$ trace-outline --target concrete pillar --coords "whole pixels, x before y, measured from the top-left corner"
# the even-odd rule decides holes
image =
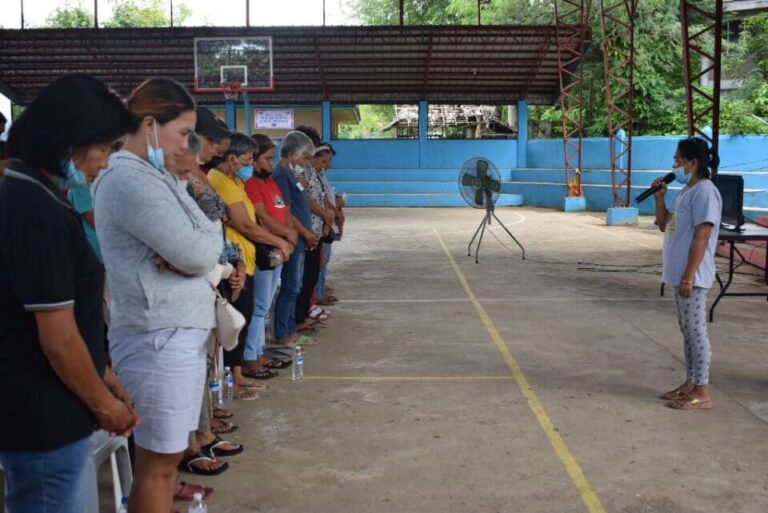
[[[418,130],[419,152],[419,168],[427,168],[427,155],[428,133],[428,102],[423,100],[419,102],[418,109]]]
[[[517,120],[518,128],[517,151],[517,168],[527,168],[527,151],[528,129],[528,103],[524,100],[520,100],[517,105]]]
[[[628,206],[623,208],[618,208],[612,207],[607,209],[606,216],[606,224],[610,226],[621,225],[634,225],[638,224],[639,214],[639,208]],[[616,155],[626,147],[619,141],[626,141],[627,133],[621,128],[617,133],[614,142],[614,151]],[[627,164],[627,156],[625,153],[616,164],[621,168],[626,170]]]
[[[332,138],[331,113],[331,101],[323,101],[321,106],[322,124],[322,139],[327,142],[330,142]]]

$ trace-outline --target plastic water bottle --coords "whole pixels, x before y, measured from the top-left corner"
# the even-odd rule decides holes
[[[121,500],[121,505],[118,511],[118,513],[128,513],[128,503],[129,499],[127,497],[123,497]]]
[[[293,351],[292,358],[293,356],[292,373],[292,380],[295,382],[301,381],[304,376],[304,352],[302,346],[296,346]]]
[[[206,504],[203,500],[203,495],[200,493],[193,493],[193,500],[189,506],[188,513],[207,513],[208,509]]]
[[[224,370],[223,404],[231,404],[233,400],[234,378],[232,373],[230,367],[226,366]]]
[[[211,403],[213,408],[220,407],[221,403],[221,384],[219,380],[209,381],[209,388]]]

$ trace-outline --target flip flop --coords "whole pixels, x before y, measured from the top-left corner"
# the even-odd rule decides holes
[[[673,390],[663,394],[658,398],[670,401],[676,401],[684,399],[688,394],[683,392],[678,389]]]
[[[243,369],[242,371],[242,375],[248,378],[259,380],[264,380],[271,379],[279,374],[277,372],[273,372],[263,367],[259,370]]]
[[[181,485],[181,489],[174,495],[173,500],[176,501],[192,501],[196,492],[202,494],[204,499],[206,499],[215,492],[213,487],[204,487],[200,485],[192,484],[181,481],[177,484]]]
[[[224,440],[217,436],[216,436],[213,441],[206,445],[202,445],[200,448],[202,454],[211,458],[231,456],[242,453],[244,449],[243,445],[239,444],[235,444]],[[234,449],[220,449],[218,448],[223,445],[233,445],[237,447]]]
[[[264,367],[269,370],[274,369],[284,369],[289,367],[293,364],[291,360],[283,360],[273,359],[266,363]]]
[[[182,459],[178,467],[180,471],[198,475],[213,476],[221,474],[229,468],[229,464],[224,461],[222,466],[216,469],[212,469],[204,470],[193,467],[192,464],[199,461],[206,461],[215,462],[213,458],[206,456],[200,453],[198,453],[189,457]]]
[[[215,419],[221,424],[215,427],[213,422],[211,422],[211,432],[217,435],[226,434],[236,431],[239,427],[235,424],[230,422],[226,422],[219,419]]]
[[[688,398],[677,401],[669,402],[668,407],[679,410],[707,410],[713,408],[713,403],[712,399],[704,400],[696,398]]]

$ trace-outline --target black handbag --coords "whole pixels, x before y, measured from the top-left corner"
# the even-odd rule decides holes
[[[330,228],[328,234],[321,239],[321,242],[330,244],[337,240],[337,235],[333,228]]]
[[[256,250],[256,265],[258,269],[263,271],[272,270],[277,266],[271,264],[270,253],[277,248],[268,244],[258,243],[254,243]]]

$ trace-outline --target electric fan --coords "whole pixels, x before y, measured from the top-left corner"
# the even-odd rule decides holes
[[[479,249],[482,241],[486,226],[490,225],[493,217],[522,250],[522,258],[525,259],[525,249],[495,214],[495,204],[500,193],[501,181],[499,173],[495,165],[487,159],[476,157],[465,162],[460,171],[458,180],[460,192],[465,201],[474,208],[485,208],[485,215],[468,245],[468,256],[471,256],[471,247],[477,237],[478,241],[475,256],[476,263],[479,263]]]

